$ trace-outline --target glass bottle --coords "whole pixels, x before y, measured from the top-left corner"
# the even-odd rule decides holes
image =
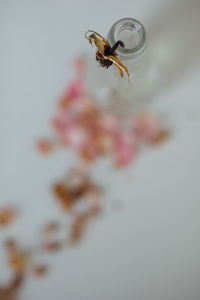
[[[107,39],[112,47],[119,39],[124,43],[124,48],[119,46],[116,51],[120,59],[128,68],[130,75],[130,81],[125,73],[122,79],[117,69],[114,65],[107,69],[107,70],[99,66],[97,62],[90,57],[87,78],[88,89],[93,97],[104,110],[117,114],[131,113],[131,114],[140,112],[146,108],[150,102],[156,87],[158,84],[157,71],[156,67],[152,64],[150,52],[147,49],[147,42],[146,31],[143,25],[138,21],[132,18],[124,18],[117,21],[111,28],[108,33]]]

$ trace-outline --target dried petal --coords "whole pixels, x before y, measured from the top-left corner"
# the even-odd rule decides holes
[[[59,182],[53,186],[53,191],[58,200],[60,204],[62,209],[68,211],[71,209],[77,200],[77,198],[72,195],[74,194],[70,191],[69,187],[61,182]]]
[[[23,275],[19,273],[16,273],[11,280],[6,286],[1,286],[0,284],[0,299],[3,300],[12,300],[16,299],[17,295],[17,293],[23,282]]]
[[[92,162],[98,157],[99,153],[98,149],[95,144],[94,141],[90,140],[89,139],[88,143],[86,143],[80,147],[79,152],[80,157],[86,162],[90,163]]]
[[[51,141],[47,139],[43,138],[44,139],[40,139],[37,143],[37,147],[38,149],[41,154],[45,154],[45,155],[50,153],[52,150],[53,149],[53,145]]]
[[[69,243],[72,244],[77,243],[82,237],[85,230],[85,228],[90,216],[86,213],[81,213],[83,214],[78,215],[74,220],[71,225],[69,236]]]
[[[119,71],[121,77],[123,77],[123,72],[121,71],[123,71],[128,75],[126,76],[130,77],[127,67],[121,62],[117,56],[108,56],[109,60],[111,60],[117,67]]]
[[[107,134],[103,134],[99,136],[98,136],[96,140],[97,147],[99,151],[99,152],[103,154],[104,153],[110,152],[113,148],[113,143],[114,141],[112,136]]]
[[[47,271],[47,266],[45,265],[36,265],[35,267],[34,265],[32,272],[33,270],[33,274],[37,277],[44,277],[42,276],[46,275]]]
[[[103,54],[104,56],[105,49],[105,45],[102,39],[99,38],[95,35],[97,34],[92,33],[94,34],[91,34],[88,38],[86,35],[86,37],[91,45],[92,45],[93,42],[94,44],[102,56]]]
[[[111,47],[108,41],[102,36],[96,32],[91,30],[88,30],[85,34],[85,36],[88,40],[89,38],[87,36],[88,31],[89,32],[93,33],[93,34],[98,36],[103,42],[107,47]]]
[[[13,251],[9,257],[9,263],[12,269],[16,272],[22,273],[26,271],[28,260],[28,258],[27,253],[26,253],[22,251]]]
[[[166,141],[169,137],[169,132],[167,130],[163,130],[161,131],[156,135],[158,136],[156,136],[151,140],[151,144],[153,145],[157,145],[162,143]]]
[[[2,226],[6,226],[10,225],[13,221],[16,215],[16,210],[14,208],[10,207],[5,207],[1,209],[0,210],[0,227]]]
[[[160,125],[158,120],[159,119],[154,116],[149,114],[143,114],[135,118],[133,126],[134,130],[134,132],[140,139],[145,141],[146,142],[151,142],[160,132]]]
[[[63,110],[67,109],[69,107],[70,103],[70,99],[65,96],[67,95],[62,96],[59,100],[59,108]]]

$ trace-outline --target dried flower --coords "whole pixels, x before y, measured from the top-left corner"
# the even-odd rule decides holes
[[[117,41],[115,45],[112,48],[108,41],[99,34],[97,32],[90,30],[88,30],[85,35],[85,36],[93,47],[93,42],[96,47],[98,51],[96,53],[96,59],[100,64],[103,67],[108,68],[114,63],[117,68],[119,72],[121,77],[123,77],[123,70],[127,75],[129,78],[129,73],[127,67],[120,61],[118,56],[115,50],[116,50],[118,46],[124,47],[124,45],[122,41]],[[87,35],[88,31],[89,32],[93,33],[88,36]]]

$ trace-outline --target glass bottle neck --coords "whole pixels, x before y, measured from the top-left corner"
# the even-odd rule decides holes
[[[116,51],[120,59],[126,64],[128,68],[129,68],[131,72],[132,66],[139,63],[140,59],[143,55],[147,44],[146,33],[144,26],[138,21],[132,18],[124,18],[119,20],[110,28],[107,38],[112,47],[119,39],[123,42],[125,47],[124,48],[120,46],[118,47]]]

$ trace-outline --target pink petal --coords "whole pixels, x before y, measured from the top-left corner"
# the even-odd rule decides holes
[[[71,128],[76,125],[76,116],[70,111],[65,111],[61,110],[58,114],[53,121],[54,127],[59,131],[65,131],[67,129]]]
[[[87,137],[87,133],[83,129],[76,127],[78,128],[73,128],[70,130],[69,131],[67,135],[68,141],[68,143],[72,146],[76,148],[78,148],[85,143],[86,143]]]
[[[74,79],[69,85],[68,87],[66,96],[71,100],[80,100],[81,97],[85,94],[85,90],[84,81],[82,79],[78,78],[79,79]]]
[[[113,153],[115,161],[117,164],[118,165],[126,165],[130,163],[135,157],[138,151],[137,150],[137,146],[132,136],[130,135],[121,135],[116,141],[116,142]]]
[[[155,139],[155,137],[159,134],[160,130],[159,122],[157,118],[155,116],[148,114],[138,116],[134,121],[133,128],[135,134],[141,139],[145,140],[146,142],[150,142]]]
[[[100,126],[106,131],[110,133],[115,133],[117,132],[119,128],[119,124],[120,124],[117,119],[113,116],[109,114],[102,114],[99,119]]]

